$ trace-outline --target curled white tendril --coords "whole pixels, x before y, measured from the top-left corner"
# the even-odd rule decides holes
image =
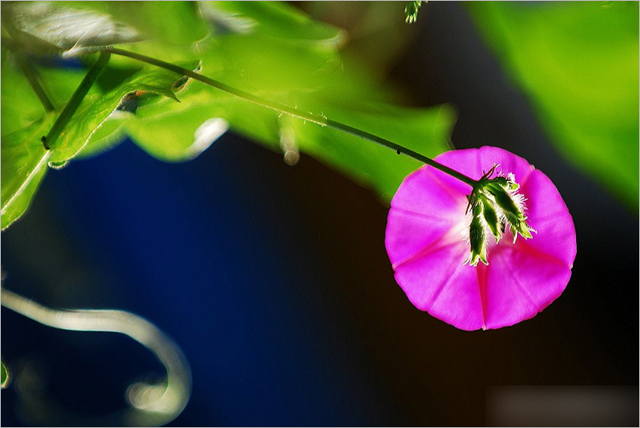
[[[155,384],[135,383],[127,388],[126,397],[132,407],[119,414],[108,417],[109,424],[120,424],[126,426],[138,426],[163,425],[175,419],[182,411],[189,400],[191,389],[191,372],[187,361],[182,352],[174,342],[150,322],[129,312],[117,310],[54,310],[41,305],[2,287],[1,292],[2,306],[49,327],[73,331],[121,333],[128,336],[150,350],[164,366],[167,373],[166,381]]]

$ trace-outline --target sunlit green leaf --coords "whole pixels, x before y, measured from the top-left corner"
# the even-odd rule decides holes
[[[410,1],[406,2],[405,11],[405,21],[408,23],[412,23],[417,22],[419,9],[422,3],[421,1]]]
[[[230,1],[220,2],[214,1],[212,2],[201,2],[203,16],[212,22],[218,33],[223,33],[227,32],[244,34],[255,33],[277,38],[290,39],[300,43],[314,43],[318,46],[323,45],[331,50],[344,41],[345,36],[342,31],[334,27],[313,20],[300,11],[283,2],[258,2]]]
[[[134,114],[123,112],[112,112],[102,124],[89,138],[87,142],[73,159],[83,159],[92,157],[115,147],[127,137],[124,127],[125,122],[131,118]]]
[[[1,77],[2,81],[1,89],[2,97],[2,107],[1,111],[2,119],[2,133],[7,134],[17,131],[25,127],[42,116],[45,110],[23,74],[13,62],[10,57],[2,63]]]
[[[158,95],[162,95],[168,98],[173,98],[173,102],[177,101],[171,89],[172,85],[179,77],[175,73],[160,69],[149,71],[144,71],[137,74],[105,95],[94,91],[85,98],[64,131],[58,139],[50,161],[53,164],[62,164],[75,156],[87,143],[93,134],[107,119],[121,103],[124,97],[133,93],[137,104],[141,98],[146,102],[159,102]],[[135,95],[137,90],[141,95]]]
[[[175,73],[159,69],[148,71],[141,71],[111,91],[105,94],[94,88],[84,100],[59,138],[55,149],[45,152],[41,139],[51,128],[59,112],[49,113],[22,129],[2,135],[2,229],[6,227],[22,215],[27,208],[49,164],[59,166],[75,156],[88,142],[92,143],[87,152],[94,154],[113,146],[123,135],[119,126],[115,126],[107,121],[128,94],[138,94],[138,103],[151,104],[164,100],[177,104],[172,88],[178,77]],[[12,121],[22,120],[26,121],[29,115],[35,115],[38,109],[33,100],[28,104],[31,110],[23,109],[14,114],[11,106],[19,104],[19,98],[11,99],[7,98],[3,106],[3,122],[7,116]],[[56,79],[74,75],[70,72],[45,71],[44,76],[55,83]],[[3,74],[3,92],[6,85],[8,90],[3,95],[19,96],[5,84],[5,77],[20,82],[12,73]],[[72,89],[62,84],[56,86],[55,94],[59,97]],[[115,111],[127,118],[126,113]],[[82,73],[77,76],[80,81]],[[103,124],[108,124],[102,129]]]
[[[68,53],[81,53],[108,45],[132,41],[138,39],[139,35],[136,30],[112,19],[109,15],[91,10],[84,10],[70,7],[67,2],[7,2],[2,4],[3,24],[24,33],[28,36],[34,36],[41,41],[55,46]],[[12,30],[12,36],[22,38],[20,34]],[[29,43],[30,47],[36,44]]]
[[[25,128],[3,136],[1,140],[1,216],[2,230],[8,226],[25,212],[47,169],[47,161],[50,155],[44,148],[40,140],[42,136],[46,134],[56,118],[53,114],[48,114]]]
[[[17,85],[4,91],[5,76],[3,72],[3,103],[9,103],[6,115],[11,133],[4,132],[2,146],[2,224],[4,228],[25,211],[46,169],[43,165],[61,166],[73,158],[91,156],[113,147],[127,134],[151,155],[166,161],[183,161],[195,157],[229,126],[235,131],[282,153],[290,164],[298,157],[298,151],[308,153],[389,198],[405,175],[421,165],[416,161],[350,135],[292,118],[163,69],[113,55],[112,60],[77,109],[49,152],[45,152],[40,141],[87,71],[80,68],[71,69],[40,65],[37,69],[44,87],[57,111],[45,118],[25,79],[3,52],[3,68],[12,66],[7,81]],[[194,47],[175,50],[175,43],[191,43],[201,36],[202,25],[193,23],[200,17],[192,5],[107,5],[75,2],[51,7],[82,9],[109,14],[114,23],[125,22],[156,38],[129,47],[174,62],[175,58],[194,61],[180,64],[190,69],[198,68],[200,73],[263,98],[334,119],[408,147],[430,157],[448,149],[448,137],[454,118],[447,107],[415,110],[394,106],[395,94],[377,81],[375,76],[354,64],[345,65],[337,51],[343,36],[341,30],[313,21],[286,4],[218,3],[203,5],[203,26],[213,25],[216,35],[200,41]],[[153,10],[171,14],[173,22],[162,35],[155,19],[137,26],[133,17]],[[29,93],[28,103],[19,104],[21,90]],[[237,27],[238,22],[254,22],[248,30]],[[40,37],[47,32],[21,25]],[[189,33],[173,39],[175,31]],[[87,56],[81,63],[92,63]]]
[[[283,120],[284,116],[269,112],[254,106],[247,105],[242,111],[238,109],[229,120],[233,128],[266,144],[274,150],[285,153],[286,147],[282,147],[281,135],[284,126],[293,129],[293,143],[303,153],[307,153],[328,165],[335,168],[364,186],[371,188],[386,201],[390,199],[406,175],[421,166],[421,163],[403,155],[398,155],[390,149],[352,135],[298,119]],[[453,112],[447,107],[414,110],[385,104],[375,104],[363,105],[356,109],[352,106],[347,107],[325,101],[323,111],[326,116],[362,130],[369,132],[417,151],[428,156],[434,156],[450,148],[448,137],[454,122]],[[256,128],[256,119],[263,115],[262,126]]]
[[[301,150],[337,168],[363,185],[371,187],[387,201],[394,195],[398,186],[410,172],[420,167],[422,163],[406,156],[396,154],[388,148],[340,131],[330,130],[297,119],[294,125]],[[449,136],[455,120],[455,114],[449,106],[443,106],[426,109],[412,109],[386,104],[362,104],[357,106],[350,103],[334,101],[326,104],[322,111],[326,116],[338,121],[381,137],[429,157],[434,157],[450,148]]]
[[[566,158],[592,174],[630,206],[637,210],[639,191],[638,139],[639,135],[638,2],[604,4],[600,2],[555,2],[532,4],[508,2],[480,2],[469,5],[475,21],[509,73],[531,99],[542,123],[551,138]]]
[[[447,108],[419,109],[414,110],[391,105],[389,93],[377,89],[375,81],[364,73],[345,71],[337,53],[323,52],[303,46],[257,35],[228,35],[220,38],[215,45],[203,53],[203,74],[270,100],[334,119],[408,147],[428,156],[435,156],[448,148],[448,136],[454,120],[452,111]],[[180,96],[181,104],[158,103],[139,109],[135,116],[126,122],[125,129],[139,145],[153,155],[164,160],[184,160],[190,156],[186,150],[193,144],[196,130],[206,121],[213,118],[224,118],[233,130],[278,151],[288,151],[281,139],[282,132],[292,132],[294,148],[312,155],[388,198],[392,196],[405,175],[421,164],[405,156],[399,156],[389,149],[347,134],[297,119],[288,122],[283,114],[227,94],[198,82],[192,82],[191,87]]]
[[[205,130],[206,124],[217,125],[213,121],[218,117],[212,116],[217,108],[210,109],[204,108],[200,105],[191,105],[180,103],[184,108],[172,112],[169,121],[166,116],[161,115],[154,117],[141,118],[134,116],[124,124],[125,132],[142,148],[154,157],[164,161],[183,161],[190,160],[198,156],[203,151],[228,128],[221,121],[217,126],[220,132],[216,132],[208,138],[202,135]]]
[[[64,2],[70,6],[107,13],[114,21],[124,23],[138,32],[140,39],[157,39],[175,45],[186,45],[202,39],[207,36],[209,29],[207,24],[200,16],[197,2],[185,1],[171,1],[167,2],[153,1],[102,1],[98,2]]]

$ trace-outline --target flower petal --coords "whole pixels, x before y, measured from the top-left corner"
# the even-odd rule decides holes
[[[433,316],[460,329],[468,331],[484,329],[486,324],[485,315],[484,291],[481,287],[482,274],[487,267],[481,263],[476,267],[458,264],[447,287],[443,287],[441,292],[428,311]]]
[[[522,239],[513,244],[496,246],[491,255],[491,262],[487,268],[486,289],[486,328],[493,329],[509,326],[533,317],[544,309],[563,293],[571,275],[571,269],[561,261],[549,257],[543,253],[531,250]]]
[[[400,264],[404,263],[413,258],[418,256],[432,246],[440,243],[445,237],[452,230],[453,226],[449,219],[443,219],[415,213],[396,208],[389,213],[385,242],[389,257],[394,269]],[[462,235],[457,235],[460,240]],[[415,233],[418,229],[421,233]]]
[[[495,147],[485,146],[480,149],[480,161],[483,169],[488,170],[495,164],[499,164],[495,171],[495,175],[500,175],[501,172],[505,177],[509,173],[514,174],[516,182],[522,186],[526,183],[529,178],[530,174],[534,171],[534,167],[521,157],[502,149]],[[481,178],[478,176],[473,179]]]
[[[395,208],[400,208],[406,211],[423,214],[453,222],[452,216],[460,215],[459,210],[460,206],[464,207],[466,203],[465,195],[470,191],[466,188],[458,191],[447,183],[442,182],[435,175],[440,172],[428,166],[423,166],[406,177],[399,189],[398,189],[391,202],[391,206]]]
[[[555,186],[548,177],[537,169],[532,174],[521,190],[527,199],[527,208],[526,213],[529,225],[538,232],[533,239],[526,241],[527,245],[541,252],[549,255],[561,261],[570,268],[573,264],[577,250],[574,223],[567,207]]]
[[[469,330],[480,329],[483,325],[483,309],[475,269],[463,264],[467,249],[463,241],[457,243],[435,247],[421,257],[415,258],[403,264],[396,269],[396,279],[414,306],[421,310],[429,312],[435,317],[462,329]]]

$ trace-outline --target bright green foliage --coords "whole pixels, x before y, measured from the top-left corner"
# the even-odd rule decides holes
[[[2,6],[3,37],[5,32],[11,36],[12,43],[18,43],[25,48],[25,53],[50,54],[63,51],[69,54],[78,54],[94,51],[105,45],[134,41],[142,37],[138,31],[121,23],[122,19],[114,20],[108,15],[89,9],[81,9],[74,7],[69,3],[63,5],[52,2],[5,2]]]
[[[295,120],[293,124],[299,144],[302,150],[349,175],[362,185],[371,187],[382,196],[383,201],[389,201],[402,181],[409,173],[423,164],[406,156],[395,154],[385,147],[379,146],[358,137]],[[365,129],[374,134],[430,157],[434,157],[449,148],[448,136],[453,125],[455,116],[453,110],[446,106],[428,109],[411,109],[385,104],[368,103],[357,106],[350,104],[327,103],[323,113],[329,117],[359,129]]]
[[[1,199],[2,229],[4,229],[24,213],[37,189],[47,169],[47,161],[50,155],[45,150],[39,139],[52,127],[55,117],[51,114],[47,114],[27,127],[9,134],[2,136],[1,179]]]
[[[629,205],[637,210],[639,190],[638,140],[639,136],[638,2],[605,4],[601,2],[556,2],[533,4],[509,2],[481,2],[468,5],[477,24],[513,78],[531,99],[542,123],[552,140],[566,157],[595,176]]]
[[[325,116],[387,139],[428,156],[434,156],[448,148],[448,137],[455,117],[449,108],[409,109],[394,105],[394,97],[361,66],[344,63],[338,51],[345,34],[340,30],[313,20],[284,3],[228,2],[196,5],[187,2],[127,3],[75,2],[49,4],[46,11],[59,17],[60,8],[74,7],[68,27],[51,32],[46,17],[30,19],[28,26],[12,20],[18,30],[31,30],[33,35],[10,30],[10,40],[21,45],[26,55],[54,51],[80,54],[82,62],[90,65],[95,61],[93,51],[104,45],[124,40],[140,40],[123,48],[173,62],[249,93],[305,111]],[[416,161],[354,136],[292,118],[163,69],[113,55],[108,66],[80,104],[51,151],[45,152],[41,141],[87,71],[72,68],[32,66],[56,110],[44,119],[44,111],[9,51],[3,51],[2,228],[6,227],[24,212],[46,171],[46,163],[57,167],[76,157],[89,157],[111,148],[127,135],[151,155],[166,161],[184,161],[197,156],[206,146],[194,145],[194,135],[203,123],[212,118],[224,118],[232,129],[279,152],[306,152],[343,172],[364,185],[371,186],[388,201],[405,175],[421,165]],[[92,23],[86,40],[73,29],[83,15]],[[32,13],[37,4],[24,6]],[[211,28],[209,36],[202,28]]]
[[[297,43],[313,44],[328,49],[335,49],[344,40],[345,36],[341,30],[312,20],[304,14],[282,2],[224,2],[212,1],[202,3],[202,13],[214,26],[214,33],[218,34],[226,32],[241,34],[257,34],[276,38],[287,39]]]
[[[148,71],[141,71],[112,90],[107,93],[95,93],[86,97],[66,128],[67,132],[60,136],[57,142],[58,149],[54,150],[51,159],[52,164],[63,163],[72,158],[88,143],[92,135],[118,106],[125,95],[142,90],[149,101],[159,101],[158,97],[153,97],[152,94],[165,96],[175,103],[177,99],[171,90],[172,85],[180,77],[173,73],[165,70],[153,69]]]
[[[207,23],[201,19],[197,3],[192,1],[146,1],[142,2],[128,1],[102,1],[98,2],[70,2],[64,5],[92,10],[108,14],[118,21],[126,24],[138,32],[140,40],[153,39],[174,45],[182,45],[187,46],[206,37],[209,32]]]
[[[3,57],[1,73],[2,83],[1,87],[2,101],[1,115],[2,125],[2,136],[19,130],[27,126],[34,121],[42,117],[44,110],[36,95],[32,90],[24,75],[22,74],[15,64],[12,64]]]
[[[151,104],[165,98],[172,103],[176,103],[176,98],[171,89],[178,77],[175,73],[157,69],[138,72],[107,93],[101,93],[95,86],[84,100],[59,138],[55,149],[48,152],[44,150],[41,137],[46,135],[60,111],[46,114],[21,129],[13,130],[35,116],[39,106],[37,99],[33,101],[31,90],[21,77],[18,71],[3,63],[3,95],[12,94],[17,98],[3,98],[3,122],[12,132],[6,133],[3,125],[2,146],[2,228],[4,229],[23,214],[30,202],[47,170],[47,164],[58,167],[77,155],[84,146],[88,145],[88,151],[95,153],[111,147],[117,142],[111,136],[117,129],[107,120],[121,102],[124,96],[135,91],[144,91],[144,102]],[[43,70],[42,77],[44,82],[52,82],[68,80],[79,82],[82,76],[75,71]],[[73,86],[61,84],[55,86],[53,99],[73,92]],[[9,85],[4,85],[5,81],[16,82],[16,87],[26,95],[23,97]],[[113,137],[123,137],[122,133]],[[104,131],[101,126],[106,123]]]

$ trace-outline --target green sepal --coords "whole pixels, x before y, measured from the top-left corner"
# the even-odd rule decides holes
[[[483,205],[483,211],[484,219],[496,240],[496,243],[498,243],[501,237],[501,233],[499,221],[496,211],[493,206],[490,200],[483,196],[480,199]]]
[[[524,219],[524,215],[518,207],[507,190],[503,186],[496,182],[492,182],[486,185],[487,189],[493,196],[498,206],[500,207],[511,224],[518,223],[519,221]]]
[[[477,266],[478,261],[482,261],[485,265],[488,265],[486,254],[486,238],[482,218],[483,209],[482,204],[476,204],[473,208],[473,218],[470,225],[469,234],[471,252],[471,256],[468,260],[470,266]]]

